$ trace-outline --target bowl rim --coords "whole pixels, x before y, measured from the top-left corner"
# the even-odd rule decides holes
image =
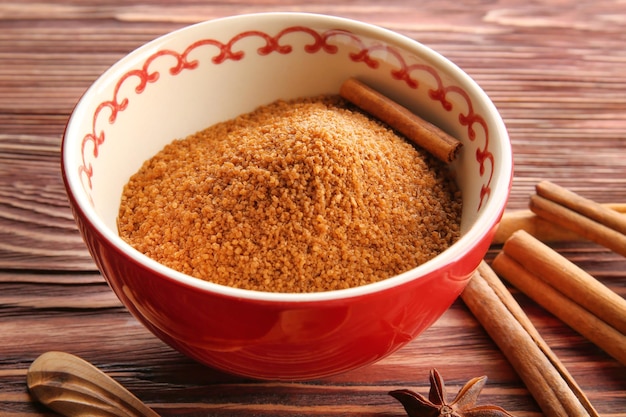
[[[348,18],[314,13],[298,12],[264,12],[242,14],[203,21],[177,29],[151,40],[132,51],[114,63],[96,79],[80,98],[69,117],[61,143],[62,174],[68,196],[75,206],[76,216],[80,215],[99,235],[118,251],[147,269],[152,270],[162,277],[198,290],[227,297],[265,302],[315,302],[339,300],[369,295],[401,286],[435,272],[445,266],[456,262],[472,249],[474,243],[482,241],[498,223],[505,209],[513,179],[513,157],[509,136],[503,121],[493,102],[477,83],[457,65],[434,50],[407,36],[376,25]],[[493,172],[494,183],[485,205],[472,226],[453,244],[434,258],[414,268],[380,281],[352,288],[319,292],[299,293],[267,292],[243,289],[222,285],[196,278],[170,268],[140,252],[127,243],[101,220],[87,198],[81,196],[82,190],[75,169],[68,170],[72,165],[67,149],[73,124],[78,111],[94,92],[95,86],[132,58],[147,52],[156,45],[198,27],[230,20],[273,18],[279,16],[290,19],[312,19],[336,24],[342,28],[350,28],[387,41],[419,55],[425,55],[440,68],[452,73],[475,100],[487,108],[486,117],[497,128],[490,130],[492,137],[501,137],[502,144],[497,158],[502,169]]]

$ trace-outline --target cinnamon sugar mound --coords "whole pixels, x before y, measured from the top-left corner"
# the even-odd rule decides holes
[[[334,95],[290,101],[278,101],[226,122],[217,124],[181,140],[175,140],[150,160],[132,177],[124,189],[118,219],[119,234],[133,247],[170,268],[198,278],[233,287],[270,292],[314,292],[343,289],[376,282],[409,270],[436,256],[458,239],[461,210],[460,194],[443,164],[415,148],[384,125],[367,117]]]

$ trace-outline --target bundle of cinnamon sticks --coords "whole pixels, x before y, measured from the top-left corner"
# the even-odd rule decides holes
[[[601,205],[550,182],[544,181],[536,185],[537,194],[530,197],[530,213],[517,213],[504,217],[496,237],[496,243],[503,243],[502,250],[497,254],[490,267],[484,262],[475,273],[462,298],[515,368],[546,415],[563,416],[594,416],[598,415],[582,391],[541,337],[498,277],[502,277],[621,363],[626,365],[626,300],[554,250],[542,241],[578,239],[584,238],[603,245],[619,254],[626,255],[626,215],[621,211],[626,205]]]
[[[515,299],[493,270],[483,261],[473,276],[461,296],[463,301],[499,348],[520,377],[546,416],[557,417],[600,417],[582,390],[541,336]]]
[[[524,230],[514,231],[506,240],[502,249],[491,265],[496,272],[538,303],[620,362],[626,365],[626,300],[617,294],[544,243]],[[543,181],[536,185],[536,194],[530,197],[530,210],[540,218],[602,245],[626,257],[626,215],[604,206],[548,181]]]

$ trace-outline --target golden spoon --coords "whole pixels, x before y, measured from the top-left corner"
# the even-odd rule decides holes
[[[52,351],[41,355],[30,366],[27,375],[27,383],[30,393],[40,402],[62,415],[69,417],[159,417],[159,415],[143,403],[120,384],[91,364],[71,354]]]

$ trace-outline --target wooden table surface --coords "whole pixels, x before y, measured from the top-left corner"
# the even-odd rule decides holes
[[[537,181],[549,179],[599,202],[626,202],[626,2],[618,0],[469,0],[411,1],[407,0],[303,1],[226,1],[190,0],[139,2],[120,0],[78,1],[4,0],[0,5],[0,416],[55,416],[30,398],[25,385],[26,369],[37,356],[48,350],[62,350],[81,356],[107,372],[164,416],[325,416],[405,416],[402,406],[386,393],[391,389],[408,388],[427,393],[429,369],[436,368],[444,375],[451,394],[472,377],[482,375],[490,377],[478,403],[497,403],[518,416],[538,416],[542,413],[511,366],[460,300],[446,314],[419,338],[378,364],[331,378],[300,383],[262,382],[226,375],[194,363],[156,339],[123,308],[98,273],[81,240],[70,213],[59,170],[60,141],[67,118],[80,95],[101,72],[131,50],[160,35],[198,21],[236,14],[264,11],[306,11],[350,17],[389,28],[425,43],[453,60],[477,80],[496,103],[509,129],[515,153],[516,173],[508,210],[524,209]],[[626,416],[626,368],[524,296],[512,290],[529,316],[603,416]],[[554,247],[621,295],[626,297],[626,259],[592,243],[554,243]],[[499,248],[494,245],[487,258],[492,258]]]

